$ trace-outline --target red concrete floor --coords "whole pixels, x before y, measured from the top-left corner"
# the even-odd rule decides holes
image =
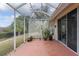
[[[27,42],[23,44],[19,47],[16,49],[16,52],[12,51],[9,55],[14,56],[77,56],[77,54],[76,54],[67,48],[63,45],[57,41],[53,40],[55,41],[50,41],[38,40],[38,39],[30,42]]]

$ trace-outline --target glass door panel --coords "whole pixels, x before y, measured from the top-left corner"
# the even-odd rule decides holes
[[[68,21],[67,28],[68,26],[68,35],[67,33],[68,37],[68,40],[67,45],[72,49],[75,51],[77,51],[77,9],[74,10],[67,15]]]
[[[66,44],[66,16],[65,16],[59,20],[58,23],[58,39],[64,43]]]

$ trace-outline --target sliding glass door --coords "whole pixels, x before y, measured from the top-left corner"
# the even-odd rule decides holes
[[[59,40],[64,43],[73,50],[76,51],[77,51],[77,9],[76,9],[72,11],[65,16],[58,20],[58,40]]]
[[[58,39],[64,43],[66,44],[66,16],[65,16],[59,20],[58,23],[58,29],[59,35],[58,36],[59,38]]]
[[[75,51],[77,51],[77,9],[74,10],[67,15],[67,22],[69,23],[67,23],[68,35],[67,33],[68,40],[67,44],[69,47]]]

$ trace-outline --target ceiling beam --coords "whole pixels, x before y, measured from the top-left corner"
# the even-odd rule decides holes
[[[31,3],[29,3],[31,8],[33,12],[34,13],[36,14],[34,15],[38,15],[34,12],[36,11],[34,10]]]
[[[8,3],[6,3],[7,5],[11,7],[11,8],[15,10],[20,14],[24,16],[24,15],[12,6]]]
[[[41,10],[42,12],[43,4],[43,3],[41,3]]]
[[[48,3],[45,3],[48,5],[55,9],[57,8],[52,5]]]
[[[15,9],[18,9],[27,4],[28,3],[24,3],[20,5]]]
[[[49,16],[51,16],[49,14],[41,10],[41,11],[36,11],[36,10],[34,10],[30,2],[30,5],[33,11],[37,15],[35,12],[41,12]],[[41,7],[43,7],[41,2]],[[42,8],[41,8],[42,9]]]
[[[33,13],[35,13],[35,15],[37,15],[36,12],[41,12],[45,14],[45,15],[50,16],[49,14],[43,11],[42,10],[43,6],[41,2],[41,11],[40,10],[38,11],[33,9],[32,5],[33,4],[29,3]],[[7,5],[11,7],[11,8],[15,10],[19,13],[24,16],[22,13],[17,10],[18,9],[27,4],[25,3],[24,3],[20,5],[16,8],[15,8],[11,5],[8,3],[6,3]]]
[[[33,11],[34,13],[35,10],[33,8],[31,3],[29,3],[31,8]]]
[[[43,11],[34,11],[37,12],[41,12],[47,15],[47,16],[51,16],[49,14]]]

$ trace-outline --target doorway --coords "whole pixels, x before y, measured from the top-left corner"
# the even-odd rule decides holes
[[[58,20],[58,40],[59,40],[65,44],[69,47],[76,52],[77,52],[77,9],[75,9],[69,13],[65,16]]]
[[[69,23],[67,23],[68,35],[67,33],[68,37],[68,44],[67,42],[68,47],[69,47],[75,51],[77,51],[77,9],[74,10],[67,15],[67,19],[68,17],[67,22]]]
[[[65,45],[66,43],[66,16],[65,16],[59,20],[58,23],[58,39],[64,43]]]

